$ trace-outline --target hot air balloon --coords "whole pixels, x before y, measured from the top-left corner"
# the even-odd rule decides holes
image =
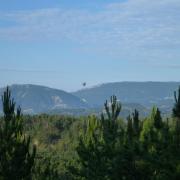
[[[86,86],[86,82],[83,82],[82,85],[83,86],[85,87]]]

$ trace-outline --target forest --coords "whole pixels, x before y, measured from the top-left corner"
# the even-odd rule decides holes
[[[180,87],[178,92],[174,92],[174,105],[171,116],[167,117],[162,117],[160,110],[154,106],[150,114],[146,117],[142,118],[136,109],[125,119],[121,118],[120,113],[122,108],[121,104],[114,95],[103,104],[101,117],[93,115],[77,117],[70,116],[42,114],[38,115],[23,115],[20,107],[16,107],[14,100],[8,87],[2,97],[3,111],[3,115],[0,119],[0,180],[95,180],[173,180],[180,179]]]

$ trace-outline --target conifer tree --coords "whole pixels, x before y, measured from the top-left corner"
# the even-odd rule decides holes
[[[131,117],[130,114],[127,118],[127,136],[129,141],[131,142],[133,138],[134,133],[133,128],[133,122]]]
[[[157,108],[154,110],[156,111],[154,115],[154,125],[156,129],[160,129],[159,130],[163,128],[163,124],[160,110]]]
[[[114,96],[111,96],[109,104],[108,103],[107,99],[104,105],[107,117],[108,120],[114,122],[112,121],[116,121],[118,117],[121,110],[121,105],[119,102],[118,104],[117,97],[113,95]],[[104,120],[104,116],[102,113],[103,118]]]
[[[140,140],[146,145],[147,143],[149,147],[152,147],[148,150],[154,150],[155,146],[159,140],[160,135],[158,134],[162,132],[158,131],[161,130],[162,126],[163,126],[162,121],[161,115],[159,109],[155,107],[153,107],[150,117],[145,120],[143,124],[143,128],[141,132],[141,135]]]
[[[30,137],[26,137],[23,133],[23,123],[22,118],[21,109],[19,106],[15,114],[15,103],[13,99],[11,99],[11,94],[9,88],[7,88],[2,97],[3,108],[4,116],[1,121],[0,124],[0,179],[5,180],[27,180],[31,179],[31,174],[34,163],[35,156],[36,152],[35,147],[33,149],[31,153],[30,151]]]
[[[107,100],[104,105],[105,109],[105,114],[102,114],[101,117],[101,121],[103,140],[103,155],[106,162],[105,164],[106,174],[107,179],[111,179],[114,173],[115,166],[119,166],[115,163],[116,159],[115,161],[118,152],[117,151],[116,146],[117,142],[119,139],[118,129],[118,125],[117,121],[119,114],[121,110],[121,105],[118,101],[116,97],[117,96],[111,96],[110,101],[108,104]]]
[[[173,114],[172,114],[174,118],[174,126],[175,124],[174,131],[175,131],[174,134],[174,141],[178,149],[180,146],[180,86],[178,90],[178,96],[176,91],[175,90],[174,95],[175,102],[173,110]]]
[[[178,118],[180,119],[180,86],[178,90],[178,94],[178,96],[176,91],[174,91],[174,96],[175,102],[173,110],[173,117]]]
[[[78,162],[80,165],[80,170],[76,169],[76,167],[75,170],[70,169],[73,174],[86,179],[89,180],[99,178],[99,180],[103,180],[105,168],[105,163],[103,158],[102,157],[103,152],[101,151],[103,150],[102,143],[101,134],[100,130],[99,121],[94,116],[90,116],[88,121],[87,124],[87,128],[84,133],[83,132],[80,136],[78,145],[76,149],[78,154],[79,159]]]
[[[114,161],[116,153],[115,152],[115,146],[117,139],[118,134],[117,131],[118,128],[117,123],[117,119],[119,115],[121,109],[121,105],[117,102],[116,96],[112,96],[111,99],[110,104],[106,101],[105,105],[105,109],[106,113],[101,115],[101,119],[99,121],[98,119],[94,117],[89,120],[87,124],[87,129],[84,134],[81,135],[77,149],[77,151],[79,158],[80,169],[78,177],[79,177],[91,180],[94,179],[102,180],[107,179],[111,179],[110,177],[112,176],[113,170]]]
[[[135,109],[136,110],[132,113],[133,123],[133,128],[135,136],[139,136],[140,131],[140,127],[139,116],[139,112]]]
[[[121,104],[117,102],[117,100],[116,96],[111,96],[111,100],[109,104],[108,104],[107,100],[104,105],[105,109],[105,114],[102,114],[101,117],[101,122],[103,134],[103,138],[106,144],[113,148],[114,145],[116,141],[117,134],[117,130],[118,126],[117,123],[117,119],[121,110]]]

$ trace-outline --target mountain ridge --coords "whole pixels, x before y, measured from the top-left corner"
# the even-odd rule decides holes
[[[100,85],[97,87],[85,88],[81,90],[71,93],[78,97],[82,99],[82,98],[93,107],[98,106],[112,95],[116,95],[119,100],[123,103],[138,103],[148,108],[149,108],[155,105],[156,106],[160,107],[162,109],[170,110],[174,102],[174,91],[178,89],[180,82],[170,82],[172,81],[165,82],[155,81],[157,82],[152,81],[140,82],[135,82],[123,81],[125,82],[120,82],[104,83]]]
[[[73,95],[62,90],[56,89],[51,88],[44,86],[29,84],[23,84],[19,85],[15,84],[10,86],[9,87],[12,93],[12,97],[13,97],[17,105],[20,105],[25,113],[43,113],[50,110],[51,109],[61,108],[62,109],[87,107],[87,104],[86,104],[79,98]],[[0,88],[0,94],[2,95],[5,88]]]
[[[123,105],[123,111],[132,112],[136,105],[142,113],[142,114],[146,114],[154,105],[160,108],[163,113],[168,113],[171,111],[174,101],[173,93],[179,86],[180,82],[158,82],[149,81],[143,82],[133,82],[126,81],[122,82],[118,82],[104,83],[91,87],[82,89],[75,92],[70,93],[63,90],[58,89],[40,85],[28,84],[14,84],[9,86],[12,92],[12,97],[14,97],[16,104],[21,106],[24,113],[30,114],[45,113],[57,113],[78,114],[85,114],[98,111],[103,109],[103,105],[105,101],[109,99],[111,95],[116,95],[118,99]],[[5,88],[0,88],[0,94],[1,96]],[[2,104],[0,104],[0,108],[2,112]]]

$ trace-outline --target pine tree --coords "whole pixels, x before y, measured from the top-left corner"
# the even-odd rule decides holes
[[[131,117],[130,114],[127,118],[127,135],[129,142],[132,142],[133,137],[134,133],[133,126],[133,122]]]
[[[102,114],[101,117],[101,122],[103,138],[103,153],[104,157],[106,164],[105,162],[106,175],[107,179],[113,179],[112,177],[114,173],[114,171],[118,165],[115,163],[118,151],[117,153],[117,150],[116,145],[118,140],[119,140],[118,128],[118,124],[117,120],[121,110],[121,105],[118,101],[116,97],[117,96],[111,96],[110,101],[108,104],[107,100],[104,105],[105,109],[105,114]]]
[[[35,156],[36,152],[35,147],[33,149],[31,153],[30,151],[30,137],[25,137],[27,136],[23,134],[23,123],[22,118],[21,109],[19,106],[16,113],[15,112],[15,103],[13,99],[11,99],[11,94],[9,88],[7,88],[2,97],[3,108],[4,116],[1,122],[0,123],[0,179],[5,180],[9,180],[13,179],[14,180],[31,179],[31,174],[34,163]]]
[[[163,128],[163,124],[160,110],[157,108],[154,110],[156,111],[154,115],[154,125],[156,129],[160,129],[159,130]]]
[[[109,105],[107,100],[104,105],[107,117],[108,120],[112,122],[116,121],[118,117],[121,110],[121,105],[119,102],[118,104],[117,97],[113,95],[114,96],[111,96]],[[102,116],[103,120],[105,116],[102,114],[103,118]]]
[[[175,102],[173,110],[173,117],[178,118],[180,119],[180,86],[178,90],[178,96],[176,91],[175,90],[174,95]]]
[[[175,102],[173,110],[173,114],[172,114],[174,118],[174,126],[175,124],[174,131],[175,131],[174,134],[174,140],[177,147],[178,149],[180,146],[180,86],[178,90],[178,96],[175,90],[174,95]]]
[[[103,134],[103,138],[106,144],[112,147],[114,146],[117,135],[117,131],[118,127],[117,123],[117,119],[121,110],[121,104],[117,102],[117,100],[116,96],[111,96],[111,100],[109,104],[108,104],[107,100],[104,105],[105,109],[105,114],[102,114],[101,117],[101,122]]]
[[[119,115],[121,109],[121,105],[117,102],[116,96],[112,96],[111,98],[111,102],[108,104],[107,100],[105,104],[105,109],[106,113],[101,115],[101,119],[99,121],[96,117],[90,118],[87,124],[87,129],[84,134],[81,135],[77,149],[77,152],[79,157],[80,171],[75,174],[79,174],[76,176],[83,178],[91,180],[94,179],[102,180],[107,179],[112,179],[114,161],[116,154],[115,145],[117,141],[118,134],[117,129],[118,131],[117,119]]]
[[[76,176],[84,178],[88,180],[95,179],[98,177],[99,180],[104,179],[105,167],[105,162],[102,156],[103,152],[103,141],[102,143],[99,121],[96,117],[92,116],[90,117],[89,118],[87,124],[87,128],[84,133],[83,132],[80,136],[78,145],[76,149],[79,158],[78,159],[78,163],[80,166],[80,170],[76,169],[72,171],[72,168],[71,171]]]
[[[140,125],[139,116],[139,112],[135,109],[134,113],[132,113],[133,124],[133,128],[135,136],[137,136],[138,138],[140,131]]]
[[[143,124],[143,128],[141,132],[141,138],[140,136],[141,141],[146,145],[147,143],[150,148],[151,146],[150,150],[154,150],[155,146],[155,145],[159,140],[160,135],[161,131],[160,131],[163,126],[161,115],[161,114],[158,108],[154,107],[153,107],[150,117],[145,120]]]

